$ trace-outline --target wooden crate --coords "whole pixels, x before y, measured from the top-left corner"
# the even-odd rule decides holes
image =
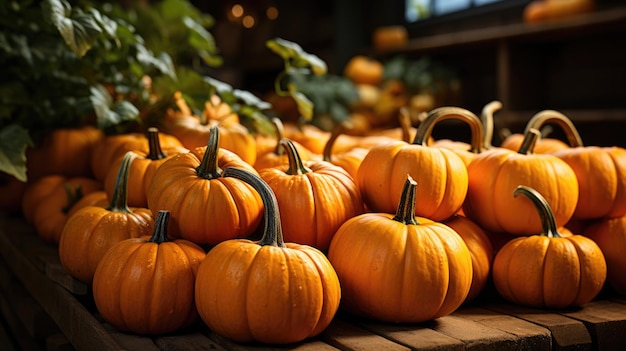
[[[413,324],[399,324],[383,323],[359,318],[340,311],[327,330],[317,337],[297,344],[283,345],[237,344],[213,332],[200,321],[191,327],[173,334],[151,337],[119,332],[103,321],[99,316],[89,287],[70,277],[60,264],[56,248],[41,241],[30,226],[22,218],[0,217],[0,311],[4,322],[0,326],[0,342],[7,341],[5,350],[87,350],[91,351],[128,350],[174,350],[178,351],[209,350],[454,350],[624,350],[626,346],[626,297],[620,297],[605,291],[594,301],[580,308],[557,310],[534,309],[510,304],[501,299],[491,289],[476,301],[463,306],[452,314],[429,322]]]

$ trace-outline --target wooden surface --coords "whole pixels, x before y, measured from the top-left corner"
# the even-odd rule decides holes
[[[382,323],[356,317],[340,311],[327,330],[316,338],[292,345],[237,344],[212,332],[200,321],[193,326],[174,334],[152,337],[121,333],[107,324],[98,316],[89,288],[67,275],[59,262],[56,248],[39,240],[31,227],[20,218],[0,217],[0,310],[3,322],[0,326],[0,341],[4,350],[174,350],[178,351],[199,350],[452,350],[626,350],[626,298],[604,291],[598,299],[580,308],[561,310],[542,310],[513,305],[499,299],[490,289],[478,300],[462,307],[452,314],[432,321],[416,324],[400,324]]]

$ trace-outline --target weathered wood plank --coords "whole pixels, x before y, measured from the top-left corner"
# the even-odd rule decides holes
[[[429,323],[429,327],[436,331],[462,341],[465,345],[465,350],[495,350],[514,350],[518,349],[518,339],[514,335],[495,329],[465,318],[453,315],[449,315],[437,319]]]
[[[595,349],[602,351],[623,351],[626,346],[626,305],[606,300],[594,301],[584,305],[580,308],[561,312],[564,315],[582,321],[590,332],[595,345]]]
[[[580,321],[546,310],[527,307],[510,304],[498,303],[483,303],[481,306],[501,314],[510,315],[520,318],[548,329],[552,336],[553,350],[557,351],[582,350],[591,350],[593,345],[591,335],[584,324]]]
[[[0,294],[0,314],[2,314],[3,320],[6,322],[7,330],[15,342],[14,344],[18,350],[30,350],[35,351],[42,350],[41,345],[35,341],[33,337],[29,333],[13,310],[11,305],[6,299],[3,294]]]
[[[37,256],[37,259],[43,263],[45,275],[51,280],[62,286],[74,295],[86,295],[91,292],[89,286],[71,276],[64,268],[61,263],[56,249],[54,252],[46,253],[42,253]]]
[[[16,281],[6,290],[2,291],[14,312],[19,319],[26,330],[31,337],[36,340],[44,340],[49,336],[58,333],[59,330],[55,323],[37,302],[30,296],[26,290],[20,283]]]
[[[0,345],[2,345],[2,349],[8,351],[17,351],[15,344],[14,346],[14,341],[10,335],[11,335],[11,333],[4,324],[4,319],[1,315],[0,318]]]
[[[198,332],[191,333],[187,333],[183,335],[161,336],[155,338],[155,343],[161,350],[178,351],[193,351],[216,350],[225,350],[223,347],[205,335]]]
[[[65,335],[58,333],[53,335],[46,338],[46,351],[76,351]]]
[[[236,343],[229,339],[212,331],[207,331],[208,337],[222,347],[223,349],[231,351],[283,351],[287,350],[294,351],[312,351],[316,350],[327,351],[337,351],[337,349],[323,342],[316,339],[306,340],[300,343],[285,345],[268,345],[257,343],[248,343],[244,344]]]
[[[414,350],[427,351],[436,351],[440,350],[453,351],[461,351],[465,350],[464,342],[436,331],[427,327],[423,324],[402,324],[384,323],[369,321],[355,322],[366,329],[374,333],[408,347]]]
[[[321,334],[320,338],[325,342],[340,349],[345,350],[359,351],[364,350],[410,350],[410,348],[375,334],[369,331],[348,323],[340,319],[335,319],[326,330]]]

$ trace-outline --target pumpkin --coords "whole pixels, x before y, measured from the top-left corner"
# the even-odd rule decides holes
[[[219,147],[221,130],[215,124],[212,128],[207,146],[194,149],[187,153],[177,154],[165,162],[155,171],[147,192],[148,208],[154,213],[163,210],[171,211],[170,233],[196,243],[213,245],[227,239],[246,237],[253,233],[261,221],[263,205],[259,196],[249,185],[237,179],[223,177],[223,169],[230,167],[240,167],[256,173],[254,168],[234,153]]]
[[[364,208],[358,187],[350,175],[342,168],[325,161],[302,161],[291,140],[284,138],[280,143],[286,151],[289,161],[287,165],[264,169],[259,172],[260,177],[271,187],[277,199],[282,215],[281,219],[285,240],[302,244],[313,246],[323,251],[327,250],[333,235],[344,221],[363,212]]]
[[[194,292],[196,275],[199,266],[206,254],[201,247],[187,240],[169,241],[167,233],[167,225],[170,212],[160,211],[157,215],[153,232],[151,237],[132,238],[121,241],[111,247],[101,259],[94,274],[93,285],[93,296],[98,312],[106,322],[121,331],[142,334],[155,335],[170,333],[189,325],[197,320],[198,316],[195,304]]]
[[[326,142],[330,136],[330,132],[325,131],[311,124],[296,123],[290,122],[292,123],[284,123],[284,137],[294,142],[296,142],[302,145],[313,154],[322,155]]]
[[[342,287],[342,306],[351,313],[383,321],[409,323],[426,321],[450,314],[462,304],[470,289],[472,281],[472,262],[469,249],[461,237],[447,225],[422,217],[415,217],[416,189],[417,184],[409,175],[405,181],[395,214],[370,212],[349,219],[340,227],[332,240],[327,256],[338,274]]]
[[[198,147],[202,147],[206,146],[212,128],[216,126],[220,129],[221,139],[221,147],[236,154],[243,160],[251,165],[255,163],[256,157],[256,142],[254,137],[245,126],[239,123],[239,116],[233,111],[229,105],[222,101],[220,97],[216,95],[212,95],[210,99],[205,105],[205,109],[201,116],[192,115],[189,110],[188,113],[181,113],[171,112],[166,115],[163,122],[163,127],[166,133],[171,134],[179,139],[184,147],[191,150]],[[181,97],[178,99],[179,104],[185,104]]]
[[[534,121],[533,126],[538,129],[548,124],[555,124],[560,126],[569,140],[576,140],[575,145],[570,147],[553,152],[552,154],[566,162],[574,171],[577,177],[579,186],[579,196],[573,218],[579,220],[587,220],[608,217],[620,217],[626,214],[626,149],[618,147],[583,146],[582,141],[574,125],[568,117],[556,111],[544,111],[540,118]]]
[[[147,208],[147,190],[154,173],[165,161],[179,153],[190,152],[186,148],[174,145],[172,145],[166,148],[161,146],[158,128],[150,127],[147,132],[148,146],[148,150],[139,150],[135,151],[138,157],[133,161],[129,170],[129,183],[127,195],[127,201],[129,206]],[[118,160],[114,161],[104,181],[104,188],[110,198],[114,190],[117,175],[117,171],[123,157],[120,157]]]
[[[26,220],[30,223],[32,223],[39,238],[46,242],[54,244],[58,244],[62,230],[74,207],[83,196],[102,189],[102,184],[95,179],[84,177],[73,177],[69,178],[61,175],[47,175],[29,184],[25,192],[23,200],[23,213]]]
[[[556,20],[576,15],[592,12],[595,8],[596,0],[533,0],[524,7],[523,14],[523,20],[529,23],[533,23]]]
[[[428,124],[421,123],[418,128],[414,139],[411,144],[401,141],[396,141],[380,144],[371,148],[363,160],[358,170],[356,180],[366,206],[372,211],[393,213],[398,202],[407,174],[420,184],[417,196],[422,200],[415,205],[416,215],[437,221],[441,221],[450,217],[460,209],[465,199],[468,185],[468,178],[467,169],[461,157],[454,152],[444,148],[431,147],[427,145],[430,135],[431,129]],[[439,109],[430,111],[430,115],[439,115]]]
[[[288,163],[288,158],[283,147],[280,142],[284,137],[284,124],[277,118],[272,118],[272,123],[275,129],[275,136],[272,138],[273,142],[271,149],[266,151],[258,150],[257,156],[254,167],[257,171],[265,168],[274,167],[279,165]],[[294,145],[297,149],[302,159],[308,160],[314,158],[311,152],[301,144],[294,141]]]
[[[626,255],[624,255],[624,248],[626,248],[626,216],[614,218],[605,218],[594,221],[586,227],[585,235],[594,241],[601,249],[605,258],[607,267],[607,284],[613,291],[626,296],[626,276],[624,273],[626,270]]]
[[[373,58],[363,55],[356,55],[349,59],[343,71],[343,75],[354,83],[357,84],[378,85],[383,81],[384,66],[381,62]]]
[[[459,215],[455,215],[442,223],[452,228],[458,234],[459,234],[469,249],[472,261],[472,283],[468,294],[465,301],[471,301],[477,298],[484,289],[490,277],[492,264],[494,256],[494,249],[489,236],[482,228],[469,218]]]
[[[91,164],[92,155],[93,151],[98,144],[102,142],[104,135],[101,130],[92,126],[85,126],[76,128],[61,128],[55,129],[48,133],[40,140],[39,140],[34,148],[30,148],[26,150],[28,175],[31,180],[35,180],[42,176],[55,174],[70,177],[89,177],[93,176]]]
[[[471,133],[471,144],[447,139],[437,140],[430,146],[446,148],[453,151],[460,156],[466,166],[471,162],[476,154],[482,152],[484,143],[484,132],[482,124],[476,115],[466,109],[455,107],[443,107],[435,110],[428,114],[425,120],[419,125],[428,131],[429,136],[436,123],[446,120],[456,120],[464,122],[470,127]]]
[[[125,156],[120,166],[114,193],[108,207],[96,206],[86,206],[72,214],[68,219],[61,234],[58,247],[59,256],[61,264],[70,275],[83,282],[90,285],[99,262],[109,248],[121,240],[149,235],[153,231],[154,221],[151,211],[145,208],[129,208],[126,199],[128,172],[131,163],[137,156],[130,150]]]
[[[509,233],[513,235],[529,235],[541,231],[541,223],[532,204],[522,199],[512,199],[508,195],[519,185],[529,186],[541,193],[551,203],[558,226],[562,227],[570,220],[574,212],[578,198],[578,182],[575,173],[569,165],[555,156],[547,154],[533,154],[533,146],[539,135],[537,129],[530,129],[527,133],[524,143],[517,152],[501,148],[494,148],[476,155],[468,167],[469,184],[466,199],[463,205],[463,212],[483,228],[488,231]]]
[[[210,250],[199,267],[195,288],[196,305],[201,318],[210,329],[237,342],[257,342],[275,344],[295,343],[319,334],[330,324],[340,304],[341,288],[336,272],[324,254],[311,246],[285,242],[282,235],[281,217],[277,201],[271,189],[261,178],[248,171],[234,168],[228,168],[224,171],[225,177],[235,177],[252,185],[263,199],[265,220],[261,239],[257,242],[244,239],[227,240],[217,245]]]
[[[91,160],[91,164],[94,176],[98,180],[104,182],[111,168],[118,170],[114,163],[123,157],[127,151],[141,152],[145,154],[149,153],[149,140],[145,133],[134,132],[136,133],[131,133],[111,135],[106,136],[94,149]],[[158,134],[161,147],[165,149],[174,148],[183,148],[182,144],[175,136],[163,133]]]
[[[535,206],[543,228],[537,234],[516,238],[504,245],[497,253],[493,265],[493,282],[500,295],[507,300],[518,304],[536,307],[561,308],[580,306],[593,300],[600,292],[605,282],[607,271],[604,255],[596,243],[585,236],[576,234],[562,238],[557,229],[557,225],[549,203],[540,193],[531,187],[519,186],[513,192],[514,196],[523,195]]]
[[[537,140],[534,150],[535,153],[545,154],[583,145],[582,140],[576,129],[568,118],[552,118],[555,116],[563,115],[559,112],[554,110],[542,110],[534,115],[527,123],[523,134],[516,133],[506,136],[502,142],[500,147],[516,151],[520,148],[527,133],[530,129],[537,129],[542,131],[542,135],[541,139]],[[572,132],[567,135],[568,144],[558,139],[546,137],[547,131],[551,129],[542,128],[545,119],[550,119],[554,122],[560,124],[564,130],[571,130]]]
[[[329,138],[326,143],[323,154],[323,161],[328,162],[341,167],[355,180],[360,164],[369,151],[369,149],[362,147],[354,147],[349,150],[337,153],[333,155],[333,148],[338,138],[347,128],[343,123],[334,128]]]

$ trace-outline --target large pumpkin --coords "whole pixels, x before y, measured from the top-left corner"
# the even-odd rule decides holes
[[[350,312],[378,320],[394,322],[422,322],[450,314],[462,304],[469,292],[472,281],[472,262],[469,249],[461,237],[450,227],[426,218],[415,216],[416,182],[408,177],[402,190],[396,214],[370,212],[354,217],[343,224],[333,238],[328,253],[328,258],[335,268],[342,285],[342,305]]]
[[[530,129],[523,144],[517,152],[501,148],[487,150],[477,155],[468,167],[469,183],[466,201],[463,206],[464,213],[486,230],[496,232],[505,232],[515,235],[528,235],[541,232],[541,223],[532,204],[523,198],[511,198],[510,194],[520,185],[532,187],[543,195],[551,203],[558,226],[563,226],[572,218],[578,198],[578,182],[575,173],[569,165],[555,156],[546,154],[533,154],[533,146],[539,135],[538,130]]]
[[[303,162],[291,140],[284,138],[281,142],[289,161],[286,165],[262,169],[259,173],[260,177],[271,187],[277,199],[282,215],[281,219],[285,240],[292,242],[313,246],[323,251],[327,250],[332,237],[341,224],[350,218],[364,212],[363,203],[357,185],[348,173],[342,168],[325,161],[311,161]]]
[[[210,329],[237,342],[249,342],[254,341],[273,344],[295,343],[319,334],[329,325],[339,306],[341,295],[339,280],[331,264],[322,252],[312,247],[283,241],[278,204],[269,186],[253,173],[240,169],[226,168],[225,177],[235,177],[251,184],[260,194],[264,203],[264,227],[262,237],[258,242],[242,239],[227,240],[212,248],[200,265],[195,286],[195,296],[198,312]]]
[[[170,241],[167,235],[167,225],[170,213],[162,211],[157,214],[154,230],[151,237],[132,238],[124,240],[112,246],[102,258],[95,272],[93,282],[93,296],[98,311],[104,320],[119,330],[126,332],[155,335],[173,332],[194,322],[198,316],[195,305],[194,292],[196,274],[199,266],[205,255],[205,251],[196,244],[182,239]]]
[[[614,291],[622,295],[626,295],[626,265],[626,256],[624,253],[626,246],[626,216],[615,218],[605,218],[592,222],[585,230],[585,235],[591,239],[599,246],[603,253],[606,260],[607,268],[607,283]]]
[[[178,154],[162,164],[154,174],[147,192],[148,206],[153,213],[163,210],[171,211],[170,233],[194,242],[213,245],[227,239],[247,237],[255,231],[261,221],[263,204],[258,194],[247,184],[237,179],[223,177],[223,169],[230,167],[244,168],[256,174],[254,168],[232,152],[220,148],[220,129],[216,126],[212,126],[207,146],[194,149],[187,153]]]
[[[358,170],[356,180],[365,203],[370,210],[377,212],[393,213],[397,207],[407,174],[420,184],[418,191],[418,196],[421,200],[415,207],[416,215],[439,221],[449,218],[459,210],[464,202],[467,191],[468,179],[467,169],[461,157],[450,150],[443,148],[431,147],[427,145],[432,128],[424,124],[419,125],[414,141],[410,144],[403,141],[392,141],[374,146],[364,158]],[[433,110],[429,115],[438,114],[440,110]]]
[[[107,208],[97,205],[87,206],[73,213],[68,219],[61,234],[58,247],[60,262],[67,272],[75,278],[87,284],[91,284],[99,261],[110,247],[121,240],[148,235],[152,232],[154,224],[152,214],[147,208],[129,208],[126,199],[128,169],[136,155],[130,150],[124,158],[120,167],[114,193]]]
[[[594,241],[582,235],[561,236],[557,229],[557,225],[549,204],[539,192],[529,187],[520,186],[513,191],[515,196],[521,194],[531,200],[542,223],[542,229],[535,235],[516,238],[504,245],[497,253],[493,265],[493,279],[495,287],[504,298],[514,303],[536,307],[559,308],[584,305],[594,299],[601,290],[606,279],[607,269],[602,251]]]

